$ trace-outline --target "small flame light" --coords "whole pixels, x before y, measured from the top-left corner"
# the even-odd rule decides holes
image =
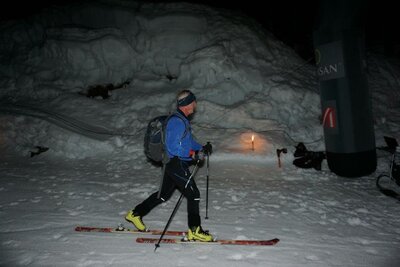
[[[267,154],[271,151],[272,147],[272,146],[268,141],[268,139],[264,136],[253,131],[248,131],[240,134],[238,142],[231,142],[232,150],[233,151],[243,153],[257,154],[260,155]]]

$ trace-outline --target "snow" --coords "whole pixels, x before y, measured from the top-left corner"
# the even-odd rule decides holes
[[[397,266],[400,262],[399,250],[400,234],[398,203],[380,193],[375,186],[376,175],[387,170],[389,154],[378,150],[378,169],[373,175],[352,179],[339,177],[331,173],[324,162],[321,171],[297,168],[292,164],[294,145],[303,141],[310,150],[324,150],[323,134],[320,122],[320,103],[314,67],[254,22],[229,11],[191,4],[141,4],[133,2],[100,1],[89,3],[75,3],[64,8],[50,7],[40,14],[22,20],[5,22],[0,27],[0,145],[2,152],[0,156],[0,266],[9,266],[308,266]],[[154,246],[135,242],[135,236],[112,234],[87,234],[73,231],[76,225],[110,227],[123,222],[125,213],[158,189],[160,169],[147,161],[143,153],[144,129],[151,118],[173,111],[176,92],[189,87],[198,97],[198,110],[193,121],[193,131],[199,140],[212,142],[215,151],[210,158],[209,219],[205,220],[206,166],[201,168],[195,178],[202,195],[201,210],[203,227],[221,239],[264,239],[279,238],[280,242],[274,247],[195,245],[163,245],[154,253]],[[371,90],[377,147],[384,145],[383,134],[399,139],[400,124],[399,62],[369,50],[368,57],[368,83]],[[179,197],[178,191],[169,201],[153,210],[144,220],[150,228],[163,229]],[[111,98],[88,98],[79,94],[92,85],[119,84],[130,82],[125,87],[111,91]],[[186,230],[186,210],[184,201],[170,226],[171,230]],[[48,151],[33,157],[29,156],[36,146],[49,147]],[[282,166],[278,167],[276,149],[288,148],[288,153],[281,156]],[[255,135],[254,152],[251,148],[251,135]]]

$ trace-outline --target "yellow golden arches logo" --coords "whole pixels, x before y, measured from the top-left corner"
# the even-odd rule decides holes
[[[321,60],[321,54],[319,50],[317,49],[315,49],[315,57],[316,65],[319,65]]]

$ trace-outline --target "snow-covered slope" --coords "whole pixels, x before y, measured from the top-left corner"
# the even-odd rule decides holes
[[[1,27],[0,38],[7,41],[0,47],[1,63],[1,96],[9,101],[19,102],[73,117],[86,123],[124,134],[130,134],[129,138],[115,136],[108,144],[116,150],[120,147],[130,150],[141,147],[141,134],[138,138],[132,137],[145,127],[149,119],[172,110],[176,93],[185,88],[193,89],[199,100],[199,109],[193,125],[199,139],[210,139],[228,150],[236,147],[244,130],[256,133],[260,142],[281,146],[298,141],[320,141],[315,144],[321,146],[321,129],[319,125],[319,101],[313,67],[251,20],[229,12],[191,4],[171,4],[159,5],[147,4],[111,5],[103,1],[97,4],[77,4],[64,8],[50,8],[42,13],[22,21],[9,22]],[[109,153],[105,146],[90,144],[91,150],[84,149],[86,140],[76,137],[73,142],[68,140],[71,133],[67,133],[45,122],[24,118],[7,117],[5,133],[21,152],[30,146],[40,144],[50,147],[54,153],[69,157],[84,157],[103,152]],[[113,91],[110,100],[90,99],[77,94],[86,91],[89,86],[111,84],[117,86],[123,83],[129,83],[123,88]],[[83,149],[78,153],[69,153],[68,145],[78,146]],[[21,129],[18,123],[36,125],[36,129]],[[49,130],[53,139],[47,139]],[[219,138],[212,138],[213,131]],[[265,148],[258,151],[268,152]]]

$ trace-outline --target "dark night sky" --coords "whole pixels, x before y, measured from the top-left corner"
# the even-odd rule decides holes
[[[320,0],[292,1],[287,0],[259,1],[248,0],[236,3],[232,1],[191,0],[181,1],[157,0],[151,2],[184,2],[201,3],[216,7],[228,9],[244,13],[249,16],[254,18],[278,38],[295,49],[302,56],[306,59],[313,55],[312,40],[312,34]],[[392,53],[395,45],[400,45],[400,36],[395,25],[400,25],[396,11],[395,4],[388,0],[368,0],[367,7],[366,35],[367,47],[372,47],[379,45],[385,48],[387,53]],[[0,12],[1,20],[12,18],[22,18],[39,11],[44,7],[51,5],[71,2],[75,1],[82,2],[77,0],[39,0],[26,2],[17,0],[12,3],[10,7],[3,6]]]

